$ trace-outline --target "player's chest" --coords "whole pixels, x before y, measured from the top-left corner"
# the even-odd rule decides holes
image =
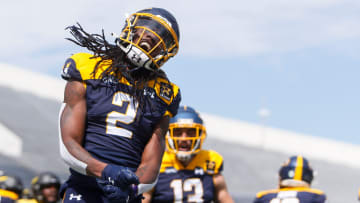
[[[114,88],[100,87],[96,88],[88,87],[87,90],[86,100],[87,104],[87,112],[89,117],[97,117],[97,119],[106,118],[116,118],[126,123],[133,121],[137,116],[141,116],[150,120],[156,120],[162,116],[165,112],[167,108],[167,105],[161,101],[151,93],[152,90],[143,93],[141,102],[134,97],[131,89],[125,88]]]
[[[208,202],[213,200],[214,186],[212,175],[205,174],[199,170],[195,170],[191,171],[179,171],[176,173],[165,173],[160,174],[158,188],[155,190],[160,191],[162,197],[168,201],[175,202]]]

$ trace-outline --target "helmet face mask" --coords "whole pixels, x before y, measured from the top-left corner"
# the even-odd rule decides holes
[[[202,144],[206,137],[206,130],[201,119],[198,115],[192,108],[188,107],[180,107],[179,113],[173,118],[170,121],[168,134],[166,136],[166,143],[168,151],[176,154],[177,158],[181,161],[188,161],[202,149]]]
[[[157,70],[170,58],[176,55],[179,46],[178,39],[179,34],[178,31],[177,24],[174,17],[164,9],[154,8],[136,12],[126,19],[126,24],[116,42],[119,47],[126,53],[127,57],[133,65],[151,70]],[[170,22],[172,19],[174,22]]]

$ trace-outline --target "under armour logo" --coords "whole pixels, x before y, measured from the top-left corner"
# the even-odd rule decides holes
[[[81,196],[81,194],[77,195],[75,195],[72,193],[71,192],[69,199],[70,200],[72,200],[74,198],[78,201],[82,200],[81,199],[82,194]]]
[[[108,178],[109,184],[110,182],[113,186],[114,184],[114,180],[112,180],[109,176]]]
[[[131,60],[137,63],[140,63],[141,59],[141,57],[136,54],[133,54],[131,58]]]

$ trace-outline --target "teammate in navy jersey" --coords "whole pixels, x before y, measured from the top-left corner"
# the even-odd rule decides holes
[[[326,201],[326,197],[323,191],[316,189],[310,188],[311,183],[313,179],[313,171],[309,164],[308,160],[301,156],[292,156],[286,161],[279,171],[279,189],[268,190],[257,193],[254,203],[285,203],[289,202],[294,203],[323,203]]]
[[[225,202],[229,203],[234,202],[227,190],[225,179],[221,173],[223,170],[223,157],[215,151],[211,150],[203,150],[202,145],[206,135],[206,129],[201,118],[193,108],[186,106],[180,107],[176,116],[170,119],[169,133],[166,138],[167,150],[164,155],[162,163],[158,182],[154,188],[148,192],[144,194],[145,198],[142,203],[153,202]]]
[[[65,63],[61,76],[68,81],[65,88],[64,102],[59,116],[60,134],[60,150],[61,156],[70,167],[71,177],[62,185],[60,193],[63,198],[63,202],[97,202],[140,202],[142,193],[152,187],[156,181],[158,175],[165,146],[165,135],[168,128],[170,117],[176,115],[181,97],[179,88],[174,84],[170,82],[165,73],[160,68],[168,59],[176,55],[179,45],[179,30],[175,17],[163,8],[149,8],[137,12],[129,16],[126,20],[126,24],[121,33],[115,40],[115,44],[111,44],[106,41],[104,35],[89,34],[79,25],[67,27],[75,38],[70,40],[94,53],[78,53],[71,56]]]

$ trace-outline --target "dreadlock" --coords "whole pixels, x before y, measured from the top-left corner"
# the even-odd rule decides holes
[[[134,87],[130,93],[130,95],[134,97],[139,104],[139,108],[143,113],[146,102],[150,104],[152,103],[146,100],[145,99],[143,89],[148,86],[148,81],[155,80],[155,84],[159,77],[167,79],[166,74],[162,70],[152,71],[148,70],[144,68],[136,68],[132,70],[127,69],[130,65],[123,50],[118,47],[117,45],[111,44],[105,39],[104,30],[102,30],[102,34],[89,34],[83,29],[79,23],[75,24],[77,25],[69,26],[65,29],[69,30],[74,39],[68,38],[64,38],[70,41],[93,52],[93,58],[101,57],[100,59],[96,64],[93,73],[92,72],[94,79],[99,67],[99,65],[105,61],[111,61],[111,64],[104,70],[100,76],[100,79],[108,77],[114,75],[121,79],[121,77],[125,77],[125,79],[131,83]],[[155,106],[150,106],[151,110],[155,110]]]

